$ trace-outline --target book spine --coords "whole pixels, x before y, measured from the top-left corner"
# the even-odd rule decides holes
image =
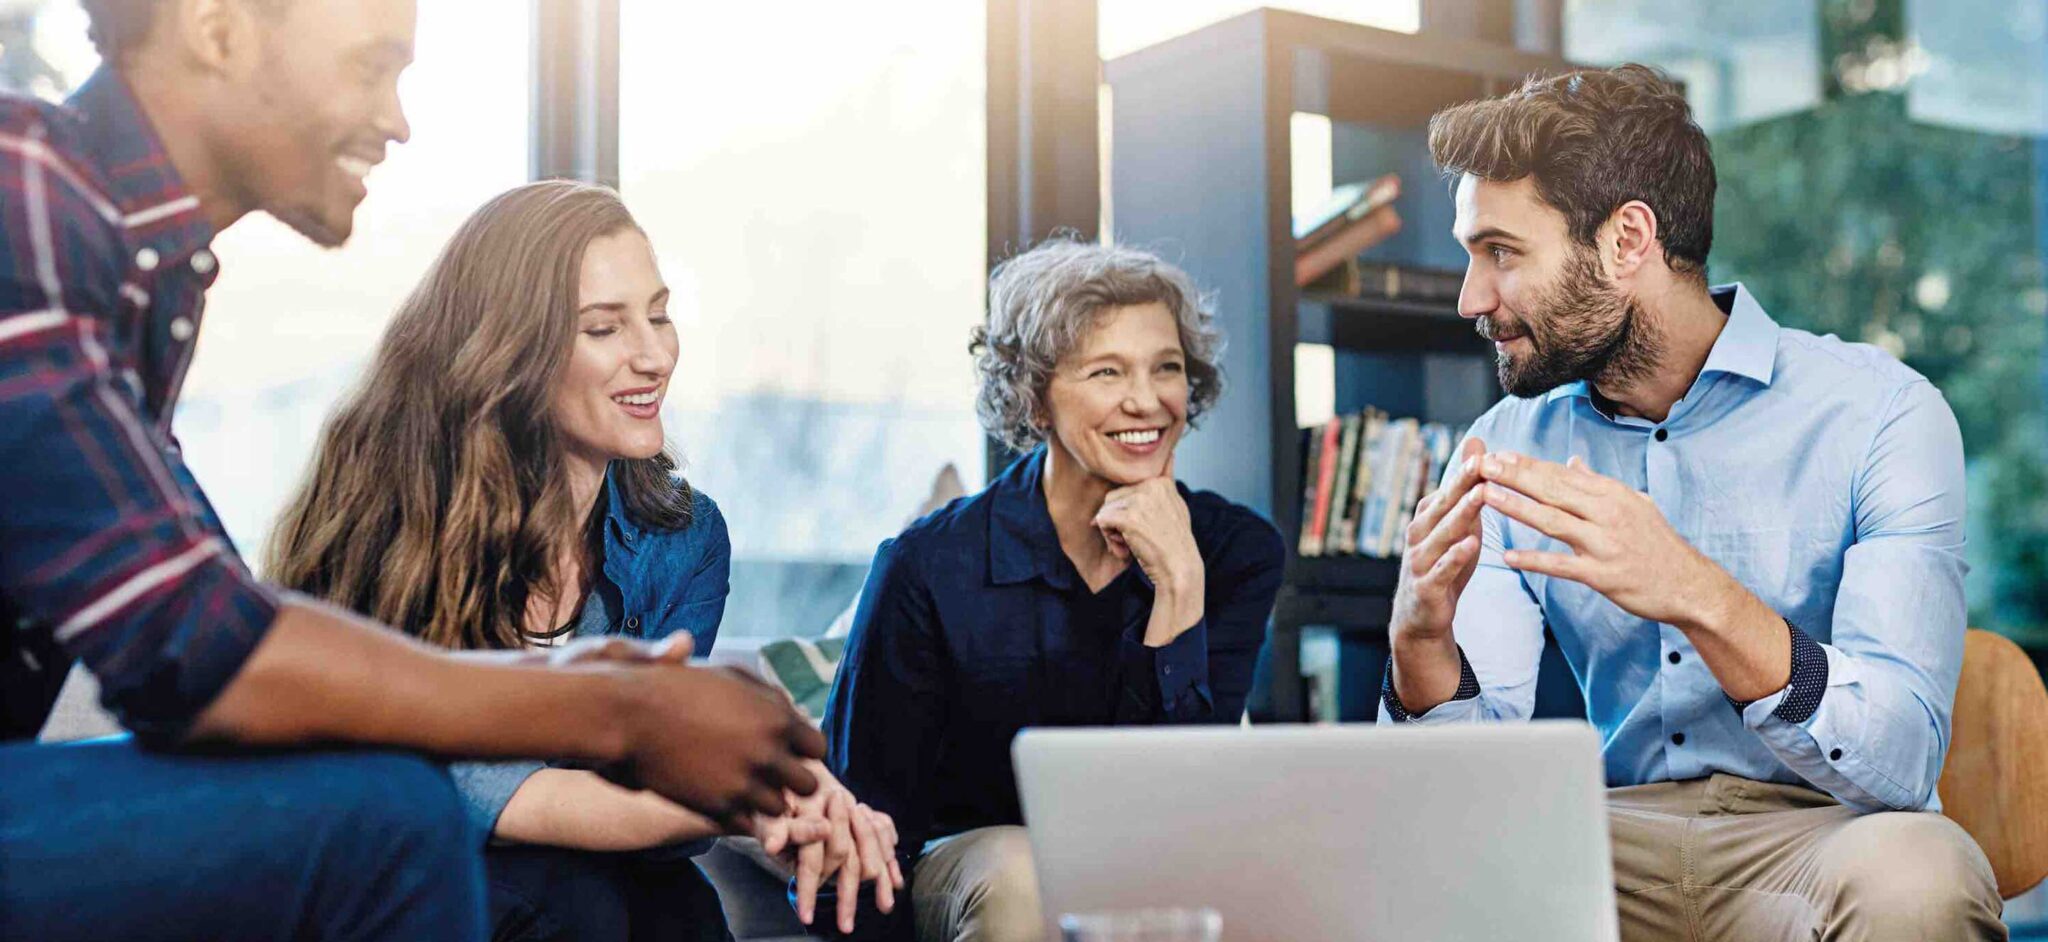
[[[1404,498],[1403,530],[1412,521],[1414,513],[1421,499],[1429,490],[1435,450],[1435,429],[1426,425],[1419,432],[1411,458],[1412,483]]]
[[[1322,435],[1322,428],[1303,429],[1303,475],[1301,484],[1302,510],[1299,519],[1300,530],[1296,552],[1301,556],[1314,556],[1320,549],[1320,542],[1312,543],[1313,523],[1317,481],[1319,477]]]
[[[1416,449],[1419,437],[1419,424],[1414,418],[1399,420],[1399,436],[1390,456],[1393,465],[1388,493],[1389,508],[1383,519],[1383,527],[1380,537],[1380,554],[1385,557],[1393,557],[1401,555],[1406,543],[1399,538],[1406,525],[1404,519],[1412,519],[1412,505],[1405,498],[1413,483]]]
[[[1386,458],[1386,452],[1394,436],[1395,429],[1391,423],[1383,423],[1374,441],[1370,457],[1371,488],[1365,501],[1358,540],[1359,553],[1375,557],[1382,556],[1378,539],[1387,505],[1386,492],[1389,467]]]
[[[1370,408],[1362,412],[1357,456],[1349,503],[1345,513],[1345,527],[1341,534],[1342,552],[1353,555],[1358,552],[1358,536],[1361,531],[1365,501],[1372,485],[1371,462],[1372,449],[1384,425],[1385,414]]]
[[[1338,454],[1341,420],[1334,417],[1324,425],[1316,490],[1316,503],[1312,517],[1313,525],[1311,536],[1314,551],[1303,555],[1319,555],[1326,536],[1326,525]]]
[[[1326,525],[1323,551],[1326,556],[1342,552],[1342,541],[1345,528],[1345,512],[1349,505],[1350,488],[1359,441],[1360,417],[1356,415],[1343,416],[1339,455],[1330,508],[1330,520]]]
[[[1345,226],[1340,232],[1297,254],[1295,269],[1296,287],[1306,286],[1346,260],[1354,257],[1397,233],[1402,225],[1401,218],[1390,204],[1374,210],[1362,218]]]

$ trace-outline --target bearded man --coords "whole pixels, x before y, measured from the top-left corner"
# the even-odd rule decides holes
[[[1619,914],[1624,939],[2005,939],[1987,859],[1963,830],[1935,812],[1965,631],[1964,468],[1959,429],[1939,390],[1884,351],[1779,326],[1740,284],[1710,289],[1705,278],[1716,180],[1708,142],[1676,86],[1653,70],[1633,65],[1532,80],[1503,98],[1458,105],[1432,118],[1429,147],[1456,187],[1455,235],[1471,256],[1458,307],[1494,345],[1506,398],[1478,421],[1439,489],[1422,503],[1411,529],[1390,627],[1392,656],[1382,695],[1382,723],[1524,719],[1531,711],[1545,627],[1556,636],[1602,737]]]

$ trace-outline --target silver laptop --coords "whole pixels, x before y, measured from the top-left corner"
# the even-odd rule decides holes
[[[1075,729],[1024,731],[1012,746],[1050,937],[1060,914],[1168,906],[1208,906],[1222,913],[1224,940],[1288,942],[1365,939],[1562,939],[1610,942],[1618,938],[1599,744],[1595,730],[1579,721],[1427,727],[1344,726]]]

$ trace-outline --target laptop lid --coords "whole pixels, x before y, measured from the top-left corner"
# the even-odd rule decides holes
[[[1440,727],[1312,726],[1026,730],[1012,747],[1050,935],[1061,913],[1164,906],[1208,906],[1222,913],[1225,940],[1449,939],[1545,938],[1612,941],[1618,936],[1598,735],[1582,721]]]

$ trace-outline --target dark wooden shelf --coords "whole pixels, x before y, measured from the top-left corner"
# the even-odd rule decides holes
[[[1376,594],[1391,596],[1398,582],[1400,560],[1358,556],[1296,557],[1290,560],[1285,584],[1306,592],[1328,592],[1348,594]]]
[[[1299,342],[1328,344],[1341,349],[1402,353],[1438,353],[1492,356],[1491,344],[1477,334],[1474,323],[1457,315],[1452,305],[1385,299],[1314,296],[1303,298],[1297,308],[1297,330]]]
[[[1279,603],[1274,614],[1275,624],[1288,626],[1327,625],[1346,630],[1384,631],[1390,612],[1392,597],[1398,582],[1400,560],[1357,556],[1291,557]]]
[[[1368,595],[1337,593],[1299,593],[1284,591],[1276,604],[1273,618],[1275,630],[1291,630],[1297,633],[1303,627],[1312,625],[1333,627],[1346,634],[1384,634],[1391,615],[1391,597],[1387,595]]]

